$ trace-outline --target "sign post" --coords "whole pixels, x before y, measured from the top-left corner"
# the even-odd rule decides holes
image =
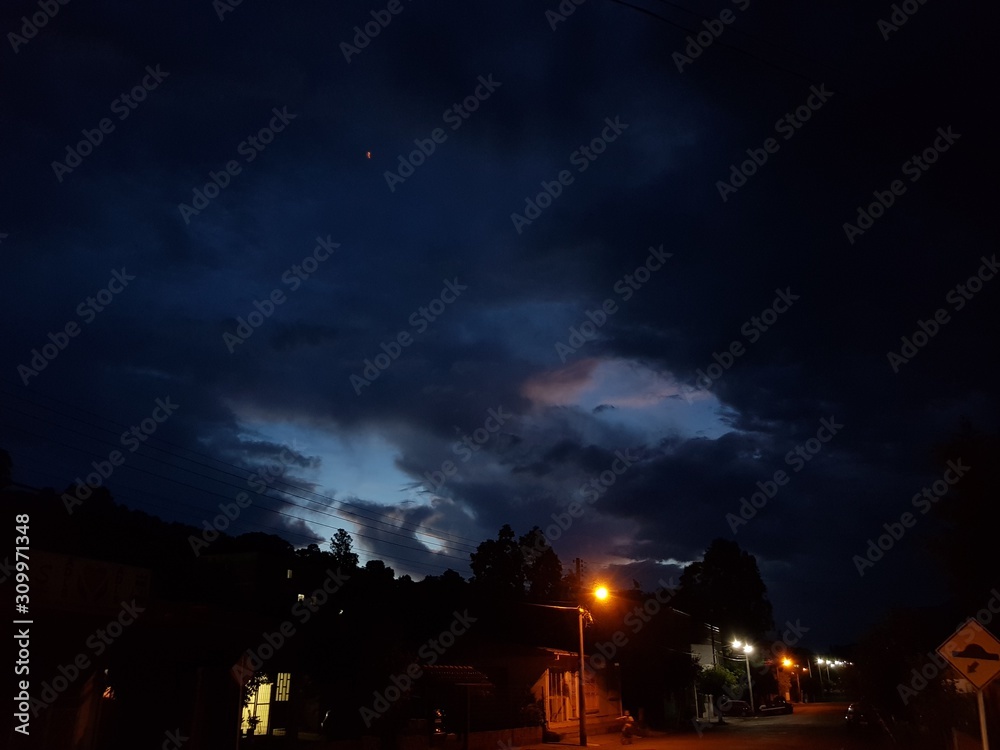
[[[967,680],[976,688],[983,750],[989,750],[984,699],[983,694],[985,686],[1000,673],[1000,642],[975,620],[971,618],[936,650]]]

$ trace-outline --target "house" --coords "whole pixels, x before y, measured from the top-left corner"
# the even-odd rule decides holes
[[[254,604],[228,588],[229,575],[193,555],[186,541],[188,527],[172,526],[115,505],[107,491],[91,488],[91,496],[70,514],[57,491],[8,483],[0,489],[0,502],[7,513],[29,517],[30,623],[24,627],[29,630],[30,672],[25,674],[28,723],[24,746],[58,747],[70,750],[116,750],[135,747],[171,747],[182,740],[184,750],[237,747],[240,688],[231,671],[245,645],[256,641],[270,620],[239,604]],[[14,587],[15,576],[1,576],[0,586],[5,594]],[[22,735],[11,735],[15,748]]]
[[[561,732],[579,732],[579,654],[555,649],[543,649],[550,657],[543,662],[544,670],[532,687],[532,692],[544,705],[546,723],[550,731]],[[614,664],[597,669],[589,662],[585,661],[584,676],[584,698],[586,727],[589,733],[598,733],[608,731],[623,713],[620,685],[620,672]]]
[[[565,734],[579,732],[579,683],[580,665],[578,652],[546,647],[502,643],[480,644],[480,653],[470,660],[495,684],[498,699],[515,708],[509,720],[524,724],[543,723],[549,731]],[[591,733],[603,732],[615,724],[622,711],[619,673],[615,665],[586,660],[584,670],[584,693],[587,731]]]

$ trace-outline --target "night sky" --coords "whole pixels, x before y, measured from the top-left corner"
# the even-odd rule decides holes
[[[591,572],[622,588],[668,581],[720,536],[756,555],[779,623],[801,621],[814,648],[855,639],[891,605],[932,605],[948,595],[927,548],[938,522],[910,499],[944,476],[931,454],[966,421],[989,432],[998,422],[996,174],[995,8],[972,2],[841,3],[671,2],[664,0],[446,4],[419,1],[48,2],[4,3],[0,132],[3,146],[0,445],[12,455],[16,482],[60,489],[121,457],[105,482],[119,503],[199,527],[243,491],[253,499],[228,531],[271,531],[300,547],[348,529],[363,560],[378,558],[417,579],[452,568],[468,577],[468,553],[507,522],[520,534],[542,525],[564,563],[581,556]],[[863,576],[853,558],[909,510],[916,524]],[[264,482],[260,473],[277,465],[286,480]]]

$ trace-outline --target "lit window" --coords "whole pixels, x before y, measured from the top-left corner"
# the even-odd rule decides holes
[[[241,728],[244,734],[253,734],[261,736],[269,734],[269,706],[271,698],[273,685],[268,683],[258,685],[255,691],[251,695],[247,705],[243,708]]]
[[[277,678],[275,701],[278,702],[289,700],[290,681],[290,673],[278,673]]]

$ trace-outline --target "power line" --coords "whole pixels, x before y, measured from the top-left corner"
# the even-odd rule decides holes
[[[400,533],[397,529],[402,529],[412,534],[419,534],[435,539],[463,552],[472,552],[480,542],[448,532],[439,532],[410,523],[382,520],[389,515],[352,503],[332,498],[299,486],[286,479],[281,478],[267,479],[266,484],[279,482],[299,492],[306,492],[332,505],[338,504],[343,507],[357,509],[352,512],[341,509],[341,515],[355,516],[351,520],[364,528],[370,528],[375,532],[408,538],[407,534]],[[146,445],[176,459],[193,463],[224,475],[244,480],[244,477],[189,458],[151,444],[150,442],[160,442],[178,449],[187,451],[233,469],[240,470],[236,466],[152,436],[146,440]],[[56,414],[108,433],[114,434],[113,430],[103,427],[29,399],[24,399]],[[153,460],[223,485],[232,488],[243,489],[223,480],[194,471],[186,467],[174,465],[147,455],[148,460]],[[95,440],[91,436],[78,430],[73,430],[16,409],[11,409],[18,413],[80,435],[89,440]],[[64,402],[59,402],[111,424],[117,424],[119,428],[128,427],[100,415]],[[295,492],[275,487],[276,491],[308,502],[316,502]],[[298,508],[302,506],[279,497],[268,496],[276,500]],[[304,510],[325,515],[330,514],[316,508],[305,507]],[[388,529],[376,528],[364,520],[391,527]],[[97,438],[97,442],[114,446],[115,444]],[[364,516],[365,512],[375,517]]]
[[[141,510],[148,507],[163,508],[173,510],[180,506],[194,509],[199,516],[204,509],[190,503],[161,497],[143,488],[135,488],[125,483],[119,482],[115,486],[123,488],[134,494],[143,495],[156,500],[162,500],[162,503],[144,501],[136,504],[135,510]],[[380,553],[379,559],[361,549],[361,556],[371,560],[382,559],[401,564],[405,567],[418,566],[433,572],[428,574],[436,574],[448,569],[443,566],[435,566],[426,562]],[[282,528],[282,535],[298,537],[309,543],[314,543],[317,537],[289,528]],[[248,520],[244,517],[241,522],[244,526],[253,527],[269,533],[274,533],[274,528]],[[299,518],[279,511],[273,511],[292,518]],[[40,474],[51,477],[47,472],[41,470]],[[315,522],[318,526],[329,526],[320,522]],[[196,524],[187,524],[193,526],[197,528]]]
[[[120,467],[145,474],[157,479],[162,479],[183,487],[208,495],[212,495],[231,501],[232,497],[158,474],[126,462]],[[7,425],[11,428],[23,432],[41,440],[58,445],[100,459],[106,459],[105,455],[67,444],[48,436],[41,435],[16,425]],[[315,519],[307,519],[264,505],[258,501],[254,503],[255,507],[308,524],[333,529],[338,527]],[[355,536],[378,543],[386,544],[424,553],[430,552],[426,547],[422,549],[358,532]],[[336,518],[334,514],[300,506],[290,501],[264,495],[269,499],[311,512]],[[366,524],[358,524],[365,529],[369,529],[378,534],[393,534],[410,538],[405,535],[371,527]],[[466,558],[446,552],[432,552],[430,553],[466,562]],[[230,487],[236,487],[220,480],[213,480]],[[152,457],[144,456],[150,460],[166,463]],[[73,430],[78,434],[83,434]]]
[[[369,519],[384,523],[377,517],[389,515],[356,504],[341,500],[339,501],[295,484],[280,477],[271,480],[285,484],[301,492],[307,492],[331,503],[338,502],[343,506],[357,509],[357,513],[370,513],[374,518]],[[416,533],[422,533],[435,538],[468,547],[478,546],[480,540],[475,540],[448,532],[439,532],[443,536],[415,527],[410,530]],[[182,450],[238,471],[243,469],[232,464],[160,438],[152,436],[147,439],[156,442],[160,442],[177,450]],[[119,427],[127,429],[128,426],[110,419],[104,416],[53,397],[46,396],[48,399],[72,408]],[[114,432],[110,429],[100,427],[80,418],[64,413],[33,400],[24,398],[19,392],[16,396],[39,406],[44,409],[84,424],[88,426],[94,426],[106,432]],[[225,471],[184,456],[180,456],[163,449],[156,449],[175,457],[219,472],[245,481],[248,479],[241,475]],[[299,497],[293,493],[287,493]],[[367,519],[367,516],[360,516]],[[9,385],[11,381],[6,381]],[[213,479],[211,481],[221,481]]]
[[[229,499],[227,496],[198,487],[167,476],[150,471],[146,469],[142,469],[126,463],[123,467],[126,466],[136,471],[140,471],[156,478],[166,480],[195,491],[204,492]],[[216,479],[182,467],[175,466],[161,459],[150,456],[143,456],[148,460],[163,464],[170,468],[179,469],[224,485],[230,488],[243,490],[239,487],[231,484],[222,480]],[[58,444],[70,449],[86,453],[97,458],[107,458],[104,455],[66,444],[38,434],[17,426],[12,425],[11,428],[21,430],[37,438]],[[279,497],[264,495],[262,496],[284,503],[296,508],[300,508],[310,512],[332,517],[336,517],[334,513],[327,512],[319,509],[299,505],[289,500],[285,500]],[[372,527],[368,524],[358,524],[364,528],[371,528],[372,531],[379,533],[387,534],[409,538],[407,535],[400,533]],[[278,490],[279,492],[308,501],[308,499],[283,490]],[[89,436],[77,430],[69,430],[72,432],[89,439]],[[98,442],[113,446],[114,444],[99,439]],[[39,420],[55,426],[59,426],[48,420]],[[363,538],[368,538],[361,534],[357,535]],[[386,541],[386,543],[395,544],[395,543]],[[390,522],[383,522],[380,523],[388,524]],[[330,502],[336,502],[332,498]],[[64,427],[63,430],[69,429]],[[414,533],[422,533],[418,531]]]

